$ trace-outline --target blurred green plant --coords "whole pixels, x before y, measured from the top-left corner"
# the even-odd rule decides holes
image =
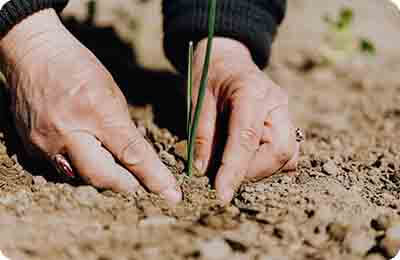
[[[326,15],[324,18],[325,22],[329,24],[331,26],[336,30],[340,31],[349,29],[350,26],[354,19],[354,14],[352,9],[347,7],[345,7],[341,9],[338,16],[336,20],[333,20],[330,16]]]
[[[361,39],[360,40],[360,45],[359,47],[361,52],[370,55],[374,55],[376,54],[376,50],[375,46],[369,39],[363,38]]]
[[[365,55],[372,56],[376,54],[376,48],[373,42],[366,38],[357,38],[352,30],[352,25],[354,22],[355,14],[352,8],[346,7],[341,8],[337,17],[333,18],[328,15],[324,16],[323,19],[328,25],[327,46],[323,46],[324,63],[335,63],[341,60],[351,58],[357,53]]]
[[[202,72],[202,76],[200,82],[200,86],[195,109],[194,112],[193,119],[192,121],[193,106],[191,100],[193,85],[192,79],[193,44],[189,44],[189,56],[188,69],[187,100],[188,104],[187,129],[188,146],[187,149],[187,175],[192,177],[193,165],[194,142],[196,137],[199,120],[205,95],[206,85],[207,87],[209,65],[215,28],[216,12],[216,8],[217,0],[209,0],[208,25],[208,39],[204,63]]]

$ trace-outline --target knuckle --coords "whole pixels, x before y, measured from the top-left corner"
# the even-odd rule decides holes
[[[127,164],[130,165],[137,165],[143,162],[145,158],[144,153],[151,150],[150,146],[142,136],[138,133],[136,133],[129,139],[125,146],[123,146],[120,153],[119,154],[119,158],[122,162]]]
[[[259,141],[259,135],[258,131],[254,128],[246,128],[241,130],[240,131],[239,137],[240,143],[240,145],[245,151],[250,152],[254,152],[257,148]]]
[[[258,100],[264,100],[268,93],[268,89],[264,87],[255,87],[251,88],[248,88],[247,90],[247,94],[249,99]]]

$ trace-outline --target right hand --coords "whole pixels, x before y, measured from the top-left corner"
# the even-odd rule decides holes
[[[12,100],[11,107],[18,133],[27,147],[32,147],[48,160],[52,160],[56,154],[63,154],[67,156],[78,173],[92,185],[117,191],[133,192],[139,187],[139,181],[151,191],[161,195],[173,205],[181,200],[182,195],[174,177],[162,163],[151,146],[141,135],[130,118],[126,100],[111,76],[91,52],[83,46],[63,27],[54,10],[48,9],[30,16],[17,25],[0,41],[0,48],[3,70],[7,79]]]

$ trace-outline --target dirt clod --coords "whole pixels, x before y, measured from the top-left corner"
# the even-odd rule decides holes
[[[231,249],[229,246],[223,239],[219,238],[215,238],[210,240],[200,242],[199,246],[200,256],[201,254],[201,259],[208,260],[221,260],[228,259],[231,255],[232,254]]]
[[[335,163],[331,160],[327,161],[329,162],[324,163],[323,167],[322,167],[324,172],[329,175],[331,175],[335,176],[338,172],[338,170]]]

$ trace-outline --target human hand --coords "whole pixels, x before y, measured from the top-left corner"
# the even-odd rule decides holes
[[[244,179],[260,179],[271,175],[281,170],[295,170],[297,165],[299,146],[296,140],[296,132],[289,115],[288,106],[288,96],[285,91],[272,82],[253,62],[249,50],[240,42],[229,39],[216,37],[213,42],[213,49],[211,57],[208,80],[203,107],[199,121],[198,133],[195,142],[195,167],[202,172],[206,171],[210,164],[210,158],[215,155],[216,147],[225,145],[220,166],[216,176],[215,184],[218,198],[225,203],[230,202],[236,190]],[[195,106],[196,104],[207,42],[207,40],[203,40],[197,46],[194,54],[193,71],[194,90],[192,99]],[[220,131],[224,128],[227,121],[227,133],[222,133],[222,139]],[[227,118],[221,118],[224,114]]]
[[[151,146],[141,135],[130,118],[125,98],[111,76],[91,52],[82,45],[63,27],[54,10],[48,9],[37,13],[26,19],[12,29],[0,42],[0,52],[3,70],[7,79],[12,100],[11,107],[18,133],[27,147],[33,148],[49,161],[57,159],[57,154],[61,154],[68,158],[77,172],[88,182],[97,187],[128,192],[136,190],[141,182],[150,190],[161,195],[174,204],[180,201],[182,196],[174,177],[162,163]]]

